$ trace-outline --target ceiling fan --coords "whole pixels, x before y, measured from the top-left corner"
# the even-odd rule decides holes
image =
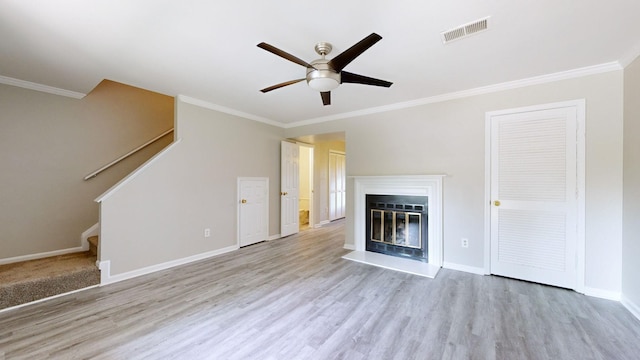
[[[331,105],[331,91],[343,83],[357,83],[361,84],[385,87],[389,87],[393,84],[390,82],[344,71],[343,68],[382,38],[379,34],[373,33],[330,60],[324,58],[332,51],[332,45],[327,42],[321,42],[315,45],[315,50],[322,58],[308,63],[263,41],[257,46],[283,58],[307,68],[306,77],[288,81],[262,89],[261,92],[265,93],[279,88],[297,83],[306,80],[309,86],[313,89],[320,92],[323,105]]]

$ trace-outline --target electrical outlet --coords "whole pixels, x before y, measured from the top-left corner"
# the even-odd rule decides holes
[[[469,240],[466,238],[462,238],[461,241],[461,246],[464,248],[468,248],[469,246]]]
[[[205,228],[204,231],[204,237],[210,237],[211,235],[211,229],[209,228]]]

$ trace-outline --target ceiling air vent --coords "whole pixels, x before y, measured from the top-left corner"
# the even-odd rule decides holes
[[[482,19],[469,23],[462,25],[458,27],[441,33],[443,43],[446,44],[452,41],[460,39],[471,35],[488,29],[488,17]]]

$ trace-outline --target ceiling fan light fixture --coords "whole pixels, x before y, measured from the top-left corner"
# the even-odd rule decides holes
[[[340,74],[330,69],[327,63],[329,61],[323,59],[312,62],[313,68],[308,68],[307,70],[306,79],[309,86],[313,89],[320,92],[328,92],[338,87],[341,83]]]
[[[308,79],[308,85],[314,90],[321,92],[325,92],[330,91],[338,87],[340,84],[338,80],[330,77],[319,77],[315,78]]]

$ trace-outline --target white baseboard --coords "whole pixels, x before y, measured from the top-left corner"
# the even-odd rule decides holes
[[[275,240],[281,238],[280,234],[274,234],[276,235],[272,235],[268,237],[266,241],[270,241]]]
[[[356,245],[352,244],[345,243],[343,247],[344,249],[348,250],[355,251],[355,246]]]
[[[87,239],[92,236],[98,236],[100,231],[100,223],[98,222],[82,233],[80,237],[80,244],[81,248],[85,251],[89,251],[89,244]]]
[[[330,224],[331,221],[328,220],[324,220],[322,221],[314,226],[314,227],[318,228],[328,224]]]
[[[475,274],[482,275],[486,275],[485,273],[485,269],[482,267],[475,267],[464,265],[448,262],[444,261],[443,264],[443,268],[459,271]]]
[[[116,275],[111,275],[110,266],[110,260],[100,261],[98,266],[101,271],[101,286],[125,280],[163,270],[201,260],[240,249],[236,244],[228,247],[200,254],[195,255],[150,266]]]
[[[636,304],[629,299],[623,295],[622,294],[620,302],[622,303],[623,307],[624,305],[639,321],[640,319],[640,305]]]
[[[26,261],[44,258],[62,255],[84,251],[82,247],[75,247],[71,248],[40,253],[20,256],[2,259],[0,259],[0,265],[8,264],[17,262]]]
[[[584,294],[588,296],[600,298],[610,300],[617,301],[621,301],[621,294],[622,293],[613,291],[596,288],[586,287],[584,289]]]
[[[100,286],[107,284],[110,277],[110,261],[108,260],[103,260],[105,261],[96,260],[96,265],[100,271]]]

